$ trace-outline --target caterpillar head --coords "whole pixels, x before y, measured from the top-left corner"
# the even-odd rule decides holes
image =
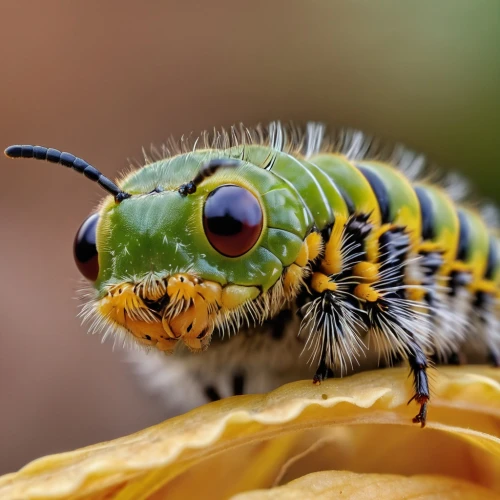
[[[95,180],[112,195],[105,198],[97,211],[82,224],[75,239],[74,252],[77,265],[92,286],[92,293],[83,310],[84,317],[94,318],[93,329],[119,330],[140,343],[170,352],[179,344],[185,344],[192,350],[201,350],[208,346],[214,328],[223,334],[237,329],[246,321],[253,323],[262,321],[279,311],[287,301],[293,300],[301,283],[308,271],[309,253],[319,253],[319,234],[312,244],[318,249],[310,251],[311,239],[305,241],[312,225],[310,216],[294,187],[262,166],[264,150],[251,147],[227,150],[204,150],[183,154],[149,164],[129,175],[117,186],[85,162],[73,156],[50,149],[24,146],[10,148],[5,152],[12,157],[32,157],[64,164]]]

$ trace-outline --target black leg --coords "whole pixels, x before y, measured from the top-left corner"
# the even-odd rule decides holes
[[[460,354],[459,352],[452,352],[446,361],[446,364],[458,366],[464,364],[466,364],[465,356]]]
[[[430,397],[428,379],[426,371],[427,367],[427,359],[421,348],[417,344],[413,344],[411,353],[409,357],[409,362],[412,375],[413,373],[415,392],[414,396],[409,400],[408,404],[414,400],[420,405],[420,411],[413,419],[413,423],[420,423],[422,428],[425,426],[427,413],[427,406]]]
[[[333,370],[329,367],[326,360],[328,355],[327,348],[327,342],[325,337],[323,342],[320,360],[318,367],[313,378],[313,384],[318,385],[324,380],[328,378],[333,378],[334,376]]]
[[[498,351],[490,349],[488,353],[488,358],[491,363],[494,367],[500,367],[500,355]]]
[[[334,377],[334,373],[332,369],[326,366],[325,362],[321,362],[313,378],[313,384],[317,385],[321,384],[322,381]]]
[[[209,401],[217,401],[221,399],[221,397],[218,391],[212,386],[206,386],[204,390],[205,394],[207,397]]]
[[[233,394],[236,395],[240,395],[244,394],[244,389],[245,377],[243,373],[238,372],[233,375]]]
[[[429,357],[433,364],[438,365],[449,365],[458,366],[462,365],[467,364],[467,360],[465,354],[458,351],[454,351],[445,357],[437,354],[433,354]]]

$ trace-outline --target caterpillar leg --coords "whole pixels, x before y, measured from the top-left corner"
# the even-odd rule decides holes
[[[408,404],[415,400],[420,406],[419,412],[413,419],[413,423],[420,423],[423,428],[426,422],[428,402],[430,398],[427,371],[427,359],[423,351],[418,345],[414,344],[411,349],[410,354],[408,358],[412,375],[413,375],[415,392],[413,396],[408,402]]]
[[[322,381],[328,378],[333,378],[334,374],[333,370],[328,366],[327,359],[329,355],[326,350],[323,350],[320,359],[318,367],[313,378],[313,385],[320,385]]]
[[[433,363],[437,365],[444,365],[459,366],[467,364],[466,356],[463,352],[457,351],[453,351],[445,356],[438,354],[434,353],[430,358]]]
[[[204,393],[208,400],[212,402],[217,401],[221,399],[221,396],[217,390],[213,385],[209,385],[204,388]]]
[[[333,370],[330,367],[328,361],[331,357],[328,350],[328,346],[327,337],[323,336],[321,344],[321,350],[319,359],[318,366],[314,375],[313,380],[313,385],[320,385],[322,381],[328,378],[333,378],[334,376]]]
[[[311,360],[317,360],[318,364],[313,380],[313,384],[320,384],[322,380],[334,376],[334,369],[338,367],[343,375],[350,364],[351,368],[367,348],[359,336],[358,327],[362,326],[360,315],[361,311],[355,303],[350,302],[339,287],[337,290],[327,290],[321,294],[314,300],[302,308],[304,315],[299,332],[305,331],[308,335],[303,349],[312,351]],[[327,286],[334,285],[327,276],[314,272],[312,283],[312,288],[319,286],[317,281]]]
[[[240,371],[236,371],[232,376],[231,381],[231,385],[232,395],[241,395],[245,393],[245,374]],[[204,393],[207,399],[212,402],[222,399],[222,397],[218,389],[213,385],[208,385],[204,387]]]
[[[500,355],[498,351],[496,350],[490,349],[488,355],[489,360],[492,365],[497,368],[500,368]]]
[[[476,324],[478,325],[480,336],[486,348],[486,354],[488,361],[495,367],[500,367],[500,336],[498,332],[499,323],[496,316],[497,312],[497,303],[494,294],[490,292],[480,291],[476,294],[476,299],[473,306],[477,316]]]
[[[245,375],[242,371],[238,371],[233,374],[232,381],[232,389],[233,395],[240,395],[244,394],[245,382]]]
[[[448,357],[445,364],[458,366],[463,365],[467,363],[467,361],[465,358],[465,354],[464,354],[457,351],[451,353]]]
[[[316,385],[320,385],[323,380],[334,377],[334,374],[332,370],[327,366],[325,361],[323,360],[322,360],[319,365],[313,378],[313,384]]]

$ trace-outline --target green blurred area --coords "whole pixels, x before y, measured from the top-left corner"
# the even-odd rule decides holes
[[[500,2],[496,0],[451,0],[410,2],[398,0],[293,0],[213,1],[176,0],[136,2],[129,0],[66,2],[55,0],[6,0],[1,3],[0,58],[2,65],[0,84],[0,148],[15,143],[32,143],[59,148],[83,157],[111,177],[128,166],[127,158],[142,158],[141,147],[164,142],[169,137],[242,121],[249,126],[277,119],[295,121],[320,120],[335,126],[351,126],[426,153],[431,161],[467,174],[482,195],[500,201],[499,186],[500,146]],[[87,336],[75,317],[78,310],[74,298],[78,275],[73,262],[71,244],[77,228],[103,195],[96,186],[59,166],[0,158],[3,191],[0,197],[0,228],[2,239],[0,310],[0,406],[0,440],[4,452],[0,456],[0,471],[10,471],[41,454],[69,449],[126,434],[163,419],[159,403],[145,395],[119,354],[112,354],[110,344],[99,345],[99,338]]]

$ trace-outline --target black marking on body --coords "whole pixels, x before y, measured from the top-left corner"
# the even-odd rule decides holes
[[[495,243],[494,237],[490,235],[489,238],[489,244],[488,257],[486,269],[485,273],[484,278],[488,280],[492,280],[495,272],[499,266],[499,262],[498,247]]]
[[[421,234],[423,241],[429,241],[435,239],[435,223],[433,206],[432,201],[427,192],[425,188],[421,186],[417,186],[415,189],[415,192],[418,198],[419,203],[422,222],[422,227]]]
[[[420,266],[425,277],[432,277],[436,275],[440,269],[444,262],[442,254],[438,252],[430,252],[428,253],[420,253],[421,257]]]
[[[374,227],[368,221],[371,214],[359,213],[352,216],[348,221],[346,225],[346,231],[349,237],[349,242],[354,241],[359,244],[362,245]]]
[[[419,265],[423,275],[422,284],[426,289],[426,293],[424,299],[429,308],[429,314],[434,317],[435,313],[434,307],[437,302],[436,294],[437,278],[439,272],[444,262],[442,254],[437,252],[420,253],[421,259]]]
[[[390,198],[389,194],[385,185],[379,176],[375,173],[369,169],[359,165],[356,166],[364,176],[369,183],[377,199],[379,206],[381,214],[382,222],[384,224],[391,222],[390,213]]]
[[[341,195],[345,202],[348,209],[350,215],[353,215],[356,211],[356,207],[354,203],[351,198],[343,188],[339,187],[336,189],[338,189]]]
[[[395,272],[390,279],[384,280],[385,288],[391,287],[404,286],[404,265],[407,258],[410,247],[410,240],[404,228],[398,227],[385,232],[380,236],[379,241],[380,255],[379,260],[381,265],[380,269],[381,273],[387,269],[393,269],[400,268],[399,272]]]
[[[452,297],[456,296],[459,289],[468,286],[472,282],[472,278],[471,274],[467,272],[458,271],[454,271],[450,274],[449,287],[450,290],[448,294]]]
[[[468,259],[470,248],[470,230],[468,221],[466,215],[460,208],[457,212],[459,220],[459,240],[457,250],[456,259],[462,261],[466,262]]]
[[[331,236],[333,228],[333,224],[328,224],[320,233],[322,238],[324,242],[328,242]]]

